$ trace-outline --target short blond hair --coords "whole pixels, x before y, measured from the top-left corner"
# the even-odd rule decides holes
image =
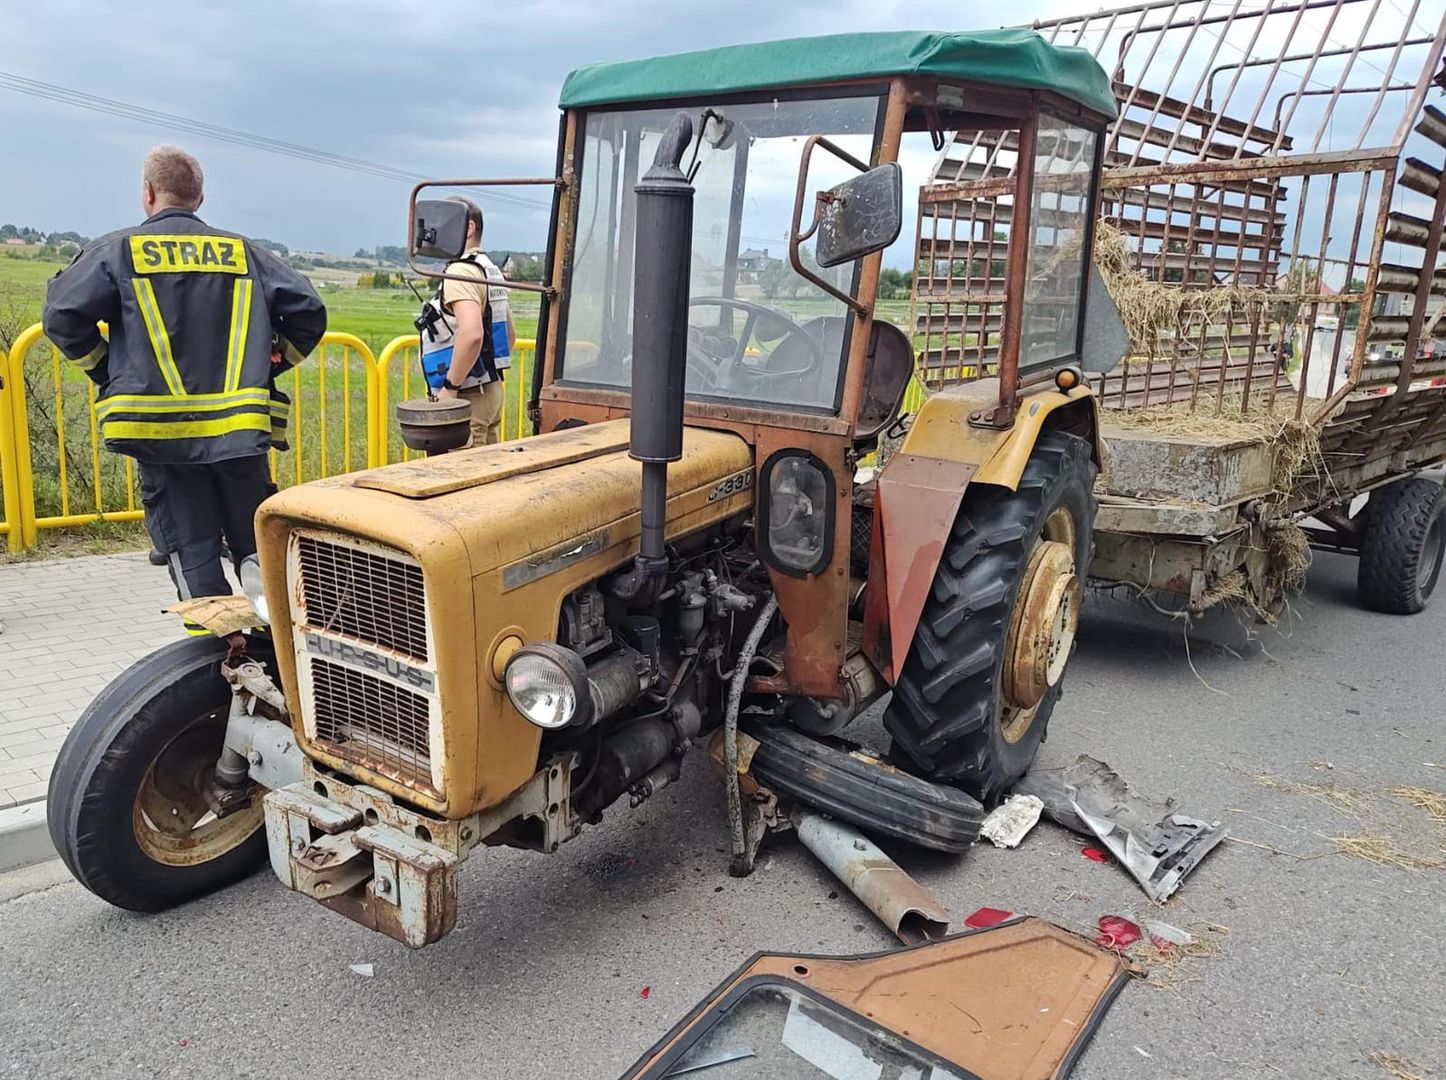
[[[177,146],[162,145],[154,148],[146,156],[143,167],[143,180],[151,186],[157,196],[165,196],[169,202],[183,209],[194,210],[200,206],[203,194],[203,172],[196,158]]]

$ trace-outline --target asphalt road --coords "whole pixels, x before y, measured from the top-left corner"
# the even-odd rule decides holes
[[[1354,605],[1354,561],[1325,554],[1281,630],[1248,627],[1223,612],[1185,628],[1131,601],[1092,597],[1081,646],[1042,758],[1054,765],[1085,751],[1107,761],[1145,792],[1176,795],[1185,811],[1227,820],[1236,838],[1212,854],[1163,912],[1152,907],[1120,869],[1083,859],[1073,836],[1044,823],[1013,853],[983,846],[959,860],[914,856],[902,859],[960,919],[981,904],[1035,914],[1084,931],[1104,913],[1163,918],[1218,944],[1219,956],[1190,958],[1125,988],[1074,1075],[1083,1080],[1142,1078],[1387,1078],[1371,1053],[1395,1054],[1438,1071],[1446,1064],[1446,941],[1441,869],[1396,869],[1334,853],[1331,837],[1372,834],[1427,860],[1446,860],[1446,830],[1385,791],[1399,784],[1446,790],[1446,740],[1442,703],[1446,600],[1414,619],[1366,615]],[[112,911],[67,879],[57,863],[0,879],[0,1074],[24,1077],[614,1077],[755,949],[854,953],[885,948],[890,939],[795,841],[775,842],[750,880],[727,877],[721,788],[703,762],[693,762],[683,781],[634,813],[621,809],[552,857],[489,851],[464,866],[458,931],[438,945],[412,953],[281,889],[267,871],[223,894],[153,918]],[[1283,790],[1288,782],[1336,789]],[[370,979],[349,967],[374,964]]]

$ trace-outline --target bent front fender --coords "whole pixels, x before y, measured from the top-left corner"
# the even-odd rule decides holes
[[[875,500],[864,630],[864,650],[891,686],[898,678],[967,486],[981,482],[1015,490],[1040,435],[1047,428],[1061,428],[1089,440],[1097,465],[1104,466],[1104,448],[1098,433],[1097,403],[1091,391],[1082,385],[1064,393],[1053,388],[1022,397],[1014,423],[1008,430],[970,426],[970,415],[995,406],[998,400],[997,380],[982,380],[940,390],[925,402],[901,447],[880,472]]]

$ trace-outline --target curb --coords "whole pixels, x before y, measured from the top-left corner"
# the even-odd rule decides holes
[[[58,857],[51,842],[47,829],[46,802],[43,799],[0,810],[0,874],[50,860]]]

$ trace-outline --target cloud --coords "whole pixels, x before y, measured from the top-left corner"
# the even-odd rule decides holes
[[[147,107],[426,175],[549,175],[554,165],[558,90],[567,71],[587,63],[669,53],[715,45],[854,30],[958,26],[959,6],[934,0],[814,0],[663,3],[658,0],[560,0],[546,4],[500,1],[434,0],[406,5],[390,0],[325,0],[304,4],[258,0],[242,5],[197,4],[192,0],[143,0],[121,7],[98,0],[54,0],[44,5],[13,5],[7,16],[6,71]],[[217,225],[279,239],[296,248],[343,250],[398,241],[407,184],[280,157],[0,90],[0,141],[12,165],[1,182],[7,220],[97,234],[136,220],[139,161],[155,142],[178,141],[200,156],[208,176],[207,214]],[[545,214],[493,200],[488,231],[500,247],[539,248],[544,244]],[[1016,18],[1069,10],[1062,0],[1041,0]],[[518,192],[545,205],[546,190]]]

